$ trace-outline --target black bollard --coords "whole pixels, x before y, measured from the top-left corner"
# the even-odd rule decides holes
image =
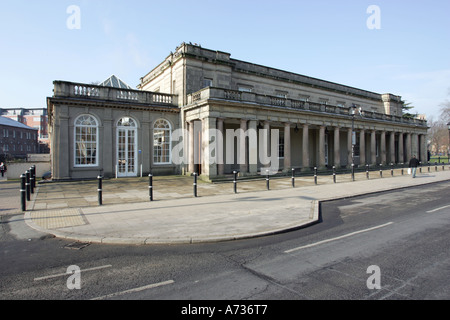
[[[149,176],[149,200],[152,201],[153,201],[153,178],[152,174],[147,175]]]
[[[334,166],[332,167],[333,171],[333,182],[336,183],[336,167]]]
[[[382,178],[382,164],[380,164],[380,178]]]
[[[30,172],[28,169],[25,174],[26,174],[26,191],[27,201],[30,201],[31,199],[31,194],[30,177]]]
[[[100,176],[97,177],[98,181],[98,204],[101,205],[102,205],[102,177]]]
[[[29,172],[30,170],[30,193],[33,194],[34,194],[34,180],[33,171],[33,167],[30,167]]]
[[[391,177],[395,176],[394,175],[394,166],[392,162],[391,164]]]
[[[314,167],[314,182],[317,186],[317,167]]]
[[[266,170],[266,187],[268,191],[270,188],[269,172],[269,170]]]
[[[32,188],[35,189],[36,187],[36,167],[34,164],[32,167],[32,178],[33,176]]]
[[[238,173],[237,171],[233,171],[234,177],[233,183],[234,185],[234,192],[236,195],[237,191],[237,173]]]
[[[193,187],[194,197],[197,197],[197,173],[195,172],[193,173],[194,179]]]
[[[437,162],[435,162],[435,171],[437,171]]]
[[[27,175],[23,174],[20,176],[21,182],[20,194],[21,196],[21,207],[22,211],[26,211],[26,176]]]
[[[366,178],[369,179],[369,164],[366,164]]]
[[[292,173],[292,178],[291,176],[292,184],[293,189],[295,186],[295,168],[293,168],[291,169]]]
[[[352,162],[351,167],[351,171],[352,181],[355,181],[355,174],[354,169],[354,165]]]

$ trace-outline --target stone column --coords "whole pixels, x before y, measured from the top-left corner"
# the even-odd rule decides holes
[[[245,119],[241,119],[240,124],[239,144],[239,155],[238,159],[240,166],[240,172],[242,173],[246,173],[248,172],[247,163],[247,147],[246,138],[247,124],[247,120]]]
[[[371,133],[371,163],[372,165],[376,165],[376,130],[372,130]]]
[[[396,132],[392,131],[390,133],[389,145],[390,143],[390,163],[396,164],[395,149],[395,133]]]
[[[195,170],[195,160],[194,162],[195,154],[195,148],[194,121],[190,121],[189,124],[189,172],[193,173]]]
[[[386,163],[386,133],[383,129],[383,131],[381,131],[380,144],[380,152],[381,160],[380,160],[382,165],[385,165]]]
[[[319,155],[318,166],[320,169],[324,169],[325,167],[325,126],[320,126],[319,131]]]
[[[340,166],[340,140],[339,131],[339,127],[335,127],[334,130],[334,164],[338,169]]]
[[[414,132],[411,136],[412,142],[411,141],[412,154],[415,155],[416,155],[417,159],[419,159],[418,141],[418,135],[415,133]]]
[[[407,160],[406,158],[406,163],[408,163],[412,156],[411,141],[411,133],[407,133],[406,140],[406,154]]]
[[[219,143],[216,145],[217,165],[218,175],[220,176],[224,175],[224,143],[223,145],[224,137],[224,119],[222,118],[218,118],[217,121],[217,134],[221,136],[220,137],[216,137],[216,141]]]
[[[351,168],[352,160],[353,160],[352,153],[353,146],[352,145],[352,128],[348,128],[347,133],[347,168]]]
[[[310,165],[309,144],[309,127],[308,123],[303,125],[302,134],[302,171],[309,171],[310,169]],[[319,144],[319,149],[320,147],[320,142]]]
[[[404,147],[403,149],[404,141],[403,134],[404,133],[400,132],[398,138],[398,143],[399,163],[403,163],[405,162],[404,157]]]
[[[290,170],[291,168],[291,151],[290,144],[291,146],[290,132],[291,128],[290,127],[290,123],[285,123],[284,126],[284,171]]]
[[[360,166],[362,166],[366,164],[365,151],[365,130],[361,130],[360,133]]]
[[[216,129],[216,117],[208,117],[203,119],[202,120],[202,176],[207,176],[208,178],[217,176],[217,165],[215,159],[211,157],[212,149],[216,143],[211,144],[214,140],[212,139],[210,129]]]
[[[422,161],[422,163],[426,163],[427,161],[427,149],[426,136],[425,134],[421,134],[420,137],[420,146],[421,150],[420,155],[420,161]]]
[[[271,156],[271,139],[270,122],[268,121],[264,121],[264,129],[265,129],[267,134],[266,135],[266,140],[267,156]]]
[[[248,159],[249,169],[248,169],[251,174],[255,174],[257,173],[258,163],[258,150],[257,129],[257,121],[255,120],[250,120],[248,124]]]

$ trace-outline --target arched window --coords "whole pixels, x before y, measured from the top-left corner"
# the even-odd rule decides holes
[[[88,115],[82,115],[77,117],[74,123],[74,146],[75,150],[74,159],[74,166],[78,167],[91,166],[98,166],[98,125],[97,121],[94,116]]]
[[[160,119],[155,122],[153,130],[153,156],[154,154],[153,162],[156,164],[167,164],[171,162],[171,126],[168,120]]]

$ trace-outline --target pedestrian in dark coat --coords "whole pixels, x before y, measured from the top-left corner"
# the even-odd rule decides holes
[[[420,163],[418,159],[417,160],[416,155],[412,155],[414,156],[410,159],[409,166],[411,169],[412,173],[412,177],[415,178],[416,174],[417,168],[418,167]]]

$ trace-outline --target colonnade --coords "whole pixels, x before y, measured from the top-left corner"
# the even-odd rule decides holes
[[[236,149],[239,155],[239,169],[241,173],[257,174],[262,167],[258,161],[258,143],[249,143],[250,138],[247,132],[250,128],[255,132],[257,141],[264,138],[270,154],[270,129],[278,129],[284,146],[283,157],[279,158],[280,162],[280,170],[289,170],[294,167],[307,171],[315,167],[322,169],[333,166],[340,167],[350,167],[352,163],[356,165],[380,165],[403,163],[407,162],[415,154],[420,161],[426,162],[427,155],[426,135],[422,133],[410,132],[404,127],[387,127],[383,129],[359,125],[353,131],[351,127],[289,122],[273,122],[266,120],[231,119],[208,117],[201,120],[201,138],[194,134],[194,121],[187,122],[187,128],[189,132],[189,156],[188,171],[192,172],[196,171],[195,165],[200,161],[203,173],[212,176],[227,174],[224,157],[225,145],[215,151],[214,161],[210,161],[209,156],[211,152],[211,140],[219,141],[217,137],[213,138],[209,137],[209,129],[216,129],[220,136],[225,138],[226,124],[229,119],[234,123],[234,128],[238,124],[237,144]],[[268,134],[263,136],[259,129],[266,129]],[[301,134],[301,138],[292,139],[293,135]],[[295,163],[292,159],[295,152],[297,156]],[[300,151],[301,156],[297,157]]]

